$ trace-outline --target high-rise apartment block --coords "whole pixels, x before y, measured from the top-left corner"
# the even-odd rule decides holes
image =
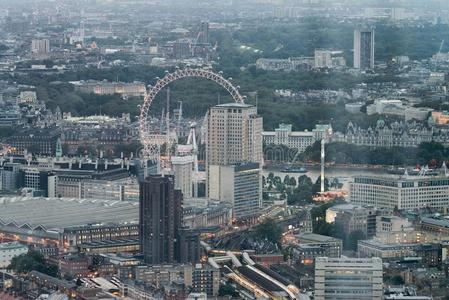
[[[175,263],[196,263],[200,260],[199,232],[182,226],[182,202],[183,198],[181,190],[175,189],[174,176],[151,175],[140,183],[139,231],[140,241],[140,248],[144,258],[144,262],[148,264]]]
[[[151,264],[172,263],[175,261],[175,241],[178,235],[178,231],[181,226],[181,215],[182,195],[180,191],[174,189],[174,176],[169,176],[151,175],[140,184],[140,207],[139,211],[140,237],[141,252],[143,253],[145,263]]]
[[[382,268],[382,259],[378,258],[348,258],[344,257],[338,258],[318,257],[315,261],[315,300],[339,300],[337,299],[345,300],[351,299],[356,300],[377,300],[382,299],[382,285],[383,281]]]
[[[48,54],[50,51],[50,43],[48,39],[33,39],[31,45],[31,52],[34,54]]]
[[[369,29],[356,29],[354,32],[354,68],[359,69],[374,69],[375,57],[375,31],[374,27]]]

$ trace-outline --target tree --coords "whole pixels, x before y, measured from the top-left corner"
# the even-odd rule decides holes
[[[291,186],[296,187],[297,183],[295,178],[294,177],[290,177],[289,184]]]
[[[228,282],[227,281],[224,285],[220,285],[219,289],[218,294],[220,297],[228,296],[235,297],[239,297],[239,293],[238,293],[233,285]]]
[[[403,277],[400,275],[394,275],[391,279],[391,284],[394,285],[403,285],[405,283]]]
[[[52,265],[48,264],[42,254],[34,250],[30,250],[27,254],[23,254],[19,256],[13,257],[10,264],[6,269],[13,270],[18,273],[27,273],[31,271],[36,271],[55,277],[57,276],[58,270],[57,266]]]
[[[290,183],[290,177],[287,173],[287,176],[286,174],[283,181],[284,185],[289,185]]]
[[[321,177],[318,177],[315,183],[312,187],[312,192],[314,195],[320,192],[321,190]],[[326,177],[325,179],[324,184],[324,191],[329,191],[329,181]]]
[[[274,243],[278,243],[279,245],[282,235],[282,229],[275,221],[271,219],[267,219],[261,224],[255,227],[255,235],[256,237],[261,239],[265,239]]]

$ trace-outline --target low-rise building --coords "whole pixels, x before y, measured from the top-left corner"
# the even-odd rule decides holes
[[[144,96],[146,92],[146,88],[144,83],[140,82],[131,82],[133,83],[119,82],[97,81],[90,80],[88,81],[83,81],[69,82],[74,85],[76,91],[81,93],[103,95],[110,95],[117,94],[123,97],[139,97]]]
[[[382,298],[383,291],[382,288],[383,279],[382,270],[382,260],[379,258],[345,258],[347,257],[335,258],[321,257],[316,259],[315,266],[315,295],[314,299],[318,300],[333,299],[366,299],[377,300]]]
[[[340,239],[313,233],[301,233],[296,236],[298,240],[298,245],[306,245],[309,247],[319,247],[323,249],[326,257],[340,257],[343,249],[342,244],[342,240]]]
[[[342,51],[335,50],[319,49],[315,49],[314,56],[314,67],[317,68],[326,68],[345,67],[346,65],[346,60],[344,57],[344,52]]]
[[[193,292],[198,293],[205,293],[209,296],[217,296],[220,284],[220,270],[209,265],[196,264],[195,266],[190,266],[188,271],[186,271],[184,275],[184,279],[186,286],[191,286]]]
[[[385,232],[393,232],[410,231],[414,230],[413,224],[407,220],[407,219],[396,216],[387,216],[381,215],[376,217],[376,232],[377,234]]]
[[[21,244],[17,242],[11,242],[9,243],[1,243],[0,246],[0,269],[5,268],[7,268],[10,264],[12,259],[17,256],[28,253],[28,247],[25,245]]]
[[[401,176],[356,176],[350,184],[350,202],[359,205],[371,205],[375,207],[387,209],[391,211],[395,209],[413,209],[430,208],[439,210],[443,210],[449,207],[449,178],[444,175],[439,176]]]

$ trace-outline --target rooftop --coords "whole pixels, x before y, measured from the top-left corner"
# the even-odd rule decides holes
[[[138,203],[132,202],[89,199],[61,198],[43,198],[21,197],[0,197],[0,227],[5,226],[12,226],[20,228],[26,228],[32,230],[39,229],[47,231],[51,229],[55,230],[89,224],[106,224],[110,223],[121,224],[138,221]]]
[[[219,104],[213,107],[218,107],[235,108],[245,108],[254,107],[254,105],[247,104],[243,103],[239,103],[231,102],[233,103],[229,103]]]
[[[323,235],[312,233],[301,233],[297,235],[297,236],[302,244],[303,241],[304,243],[311,242],[322,242],[336,241],[340,240],[333,237]]]
[[[0,246],[0,251],[5,250],[9,250],[25,248],[27,249],[28,247],[20,243],[16,242],[11,242],[9,243],[1,243]]]

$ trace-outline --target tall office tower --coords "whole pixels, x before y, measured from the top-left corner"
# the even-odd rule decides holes
[[[375,57],[375,28],[369,29],[356,29],[354,32],[354,68],[359,69],[374,69]]]
[[[225,182],[219,178],[219,174],[232,174],[232,183],[238,185],[238,180],[240,169],[233,166],[249,163],[257,163],[259,168],[262,166],[262,136],[263,120],[257,113],[257,108],[251,105],[239,103],[229,103],[215,106],[209,109],[207,124],[206,149],[207,187],[207,195],[218,200],[230,201],[231,203],[235,204],[234,200],[224,199],[222,195],[229,194],[224,191],[230,188],[222,183]],[[261,174],[260,171],[258,175],[259,180],[259,184],[257,188],[261,191]],[[232,165],[231,171],[228,172],[224,169]],[[231,180],[230,176],[227,180]]]
[[[350,299],[357,300],[375,300],[382,299],[382,285],[383,281],[382,268],[382,259],[377,257],[371,258],[348,258],[344,257],[338,258],[318,257],[315,261],[315,300],[325,300],[329,299],[338,300],[346,300]]]
[[[198,41],[196,41],[200,44],[206,44],[210,43],[209,30],[209,23],[207,22],[201,22],[200,28],[198,36]]]
[[[263,158],[262,155],[262,134],[263,120],[257,113],[257,109],[255,106],[241,103],[229,103],[215,106],[209,109],[207,124],[206,151],[207,165],[227,165],[245,162],[254,162],[261,163]]]
[[[175,242],[178,236],[178,232],[181,226],[182,216],[182,195],[180,191],[174,189],[174,176],[151,175],[140,183],[139,231],[140,235],[140,248],[144,258],[144,262],[148,264],[173,263],[176,259]]]
[[[175,180],[175,189],[181,190],[183,195],[184,199],[192,197],[192,185],[194,162],[194,157],[190,155],[188,156],[175,156],[171,157],[172,166]]]
[[[32,41],[31,48],[31,52],[34,54],[48,54],[50,51],[50,43],[48,39],[33,39]]]

